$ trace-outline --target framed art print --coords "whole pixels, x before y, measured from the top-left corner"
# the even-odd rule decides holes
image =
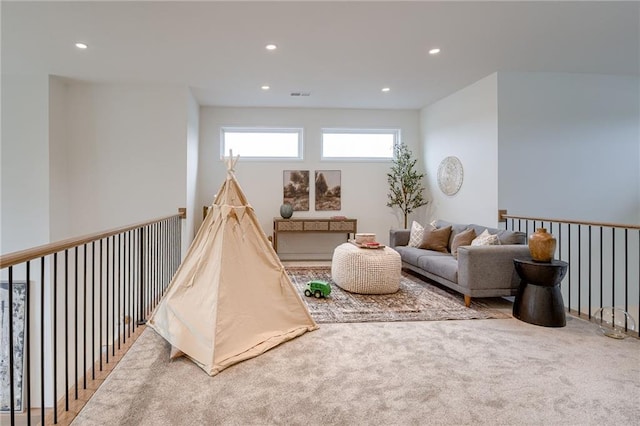
[[[315,211],[334,211],[341,210],[341,170],[315,170]]]
[[[309,170],[285,170],[283,173],[283,202],[291,204],[294,211],[309,211]]]

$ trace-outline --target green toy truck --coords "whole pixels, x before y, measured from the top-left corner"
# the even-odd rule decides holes
[[[330,284],[324,281],[317,280],[313,280],[308,282],[305,290],[304,291],[305,296],[310,297],[313,295],[317,298],[325,297],[329,296],[331,292],[331,288]]]

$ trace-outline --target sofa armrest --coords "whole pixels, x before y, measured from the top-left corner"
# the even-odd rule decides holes
[[[488,246],[463,246],[458,248],[458,285],[473,290],[504,289],[518,289],[519,279],[515,271],[513,259],[517,258],[530,259],[530,253],[527,245],[492,245]]]
[[[410,238],[410,229],[391,229],[389,236],[389,244],[391,247],[400,246],[407,246]]]

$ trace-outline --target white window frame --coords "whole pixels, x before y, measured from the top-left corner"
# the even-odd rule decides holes
[[[232,133],[288,133],[297,134],[298,136],[297,150],[298,150],[297,156],[240,156],[240,160],[265,161],[294,161],[303,160],[303,128],[275,127],[240,127],[222,126],[220,132],[220,159],[222,160],[230,155],[225,145],[225,135],[227,132]],[[234,156],[239,153],[233,153]]]
[[[364,162],[389,162],[393,160],[396,145],[400,142],[401,132],[400,128],[321,128],[321,161],[341,161]],[[357,134],[361,135],[372,134],[390,134],[394,136],[392,153],[390,157],[369,157],[363,156],[341,157],[326,157],[324,154],[324,138],[325,134]]]

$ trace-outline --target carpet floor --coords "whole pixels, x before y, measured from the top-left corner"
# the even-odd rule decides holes
[[[636,425],[640,411],[640,340],[632,338],[617,340],[604,337],[593,323],[567,316],[567,327],[557,328],[538,327],[512,318],[468,321],[406,321],[323,323],[318,330],[304,334],[257,357],[233,366],[211,378],[187,358],[169,359],[171,346],[152,329],[147,328],[71,424],[80,426],[109,425],[139,426],[226,425],[467,425]],[[317,301],[301,296],[308,304]]]
[[[462,295],[426,282],[411,274],[403,271],[400,283],[400,288],[396,293],[384,295],[368,295],[351,293],[339,288],[331,278],[330,267],[287,267],[287,272],[316,322],[321,323],[381,322],[402,321],[421,321],[508,318],[511,316],[495,308],[501,306],[510,308],[511,304],[503,299],[497,298],[472,300],[471,308],[465,307]],[[305,297],[303,292],[309,280],[321,280],[331,283],[332,292],[328,298]]]
[[[569,317],[564,328],[544,328],[512,319],[323,324],[318,329],[277,347],[260,356],[233,366],[212,378],[185,357],[169,361],[170,345],[150,328],[145,331],[72,423],[79,426],[108,425],[142,426],[221,425],[592,425],[636,425],[640,415],[640,342],[636,339],[615,340],[602,336],[593,323]]]

